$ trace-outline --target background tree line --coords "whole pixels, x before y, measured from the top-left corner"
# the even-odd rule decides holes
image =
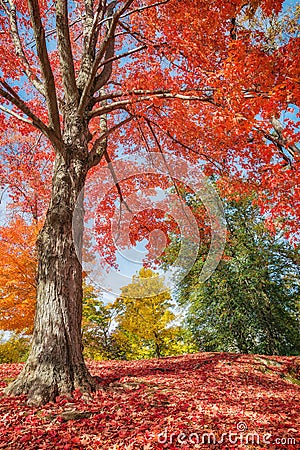
[[[150,269],[142,268],[133,278],[131,283],[121,289],[121,295],[111,304],[104,304],[100,293],[85,278],[82,331],[85,357],[96,359],[135,359],[157,357],[202,351],[230,351],[234,352],[291,355],[300,354],[299,315],[299,247],[291,245],[282,235],[274,233],[267,229],[265,219],[249,197],[236,201],[224,201],[228,233],[227,243],[223,257],[217,269],[205,283],[199,283],[199,275],[209,248],[209,235],[203,235],[197,259],[192,269],[178,286],[172,297],[169,289],[164,283],[163,276]],[[24,361],[28,353],[29,337],[32,331],[35,305],[35,275],[36,259],[34,249],[34,241],[37,231],[37,225],[29,225],[19,216],[9,225],[1,229],[1,252],[4,257],[0,272],[1,289],[0,308],[0,329],[16,332],[11,339],[0,346],[0,362]],[[164,267],[172,263],[178,251],[180,244],[175,237],[164,255]],[[202,217],[204,230],[203,205],[190,193],[186,199],[196,216]]]

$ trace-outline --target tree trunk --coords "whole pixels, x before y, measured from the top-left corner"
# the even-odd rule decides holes
[[[154,333],[154,337],[155,347],[155,353],[157,358],[160,358],[161,356],[161,352],[160,350],[159,339],[158,335],[155,331]]]
[[[58,155],[55,162],[52,187],[52,195],[45,222],[37,240],[38,255],[37,300],[35,322],[31,351],[28,359],[18,378],[6,388],[6,393],[17,395],[22,394],[27,394],[29,404],[39,405],[54,400],[57,395],[69,394],[78,387],[81,391],[88,392],[94,390],[94,383],[85,365],[82,353],[81,330],[82,308],[82,267],[75,248],[72,229],[72,221],[77,200],[84,186],[86,175],[84,158],[73,158],[74,152],[66,151],[65,156]],[[79,218],[79,232],[76,238],[79,242],[79,248],[82,242],[83,218],[83,212]]]

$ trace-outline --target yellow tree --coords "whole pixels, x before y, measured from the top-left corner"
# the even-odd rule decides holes
[[[142,268],[137,275],[133,276],[132,282],[121,289],[121,295],[116,301],[114,305],[118,312],[116,319],[118,325],[114,333],[114,338],[124,352],[126,359],[131,359],[156,356],[157,357],[184,352],[184,346],[181,340],[181,328],[177,325],[173,325],[176,317],[170,308],[174,306],[171,301],[170,291],[164,284],[164,280],[156,273],[150,269]]]

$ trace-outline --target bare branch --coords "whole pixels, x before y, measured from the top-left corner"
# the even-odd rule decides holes
[[[137,47],[125,53],[120,54],[110,58],[102,62],[99,66],[100,67],[107,64],[112,62],[131,55],[142,50],[146,49],[148,47],[145,45],[141,45],[143,46]],[[97,87],[96,85],[95,91],[98,91]]]
[[[169,2],[171,0],[162,0],[162,1],[154,3],[154,4],[149,5],[137,8],[130,11],[122,15],[121,18],[127,17],[135,13],[141,12],[147,9],[148,9],[165,4]]]
[[[21,189],[19,185],[15,184],[14,187],[14,189],[18,190],[24,198],[31,211],[32,216],[36,224],[38,223],[38,221],[37,206],[36,201],[34,207],[32,204],[32,202],[27,194]],[[36,198],[34,199],[36,200]]]
[[[123,196],[123,194],[118,180],[110,157],[107,151],[107,149],[104,153],[105,158],[108,164],[109,169],[111,173],[113,180],[119,195],[121,205],[123,203],[127,210],[132,213],[132,210],[131,210]]]
[[[57,99],[54,77],[50,63],[46,45],[45,32],[41,19],[38,0],[28,0],[31,20],[34,32],[38,56],[40,61],[41,68],[44,80],[44,86],[49,116],[50,126],[55,132],[58,138],[61,138],[61,133],[59,113]]]
[[[187,214],[183,204],[184,202],[177,185],[176,181],[172,175],[166,158],[159,141],[157,136],[151,124],[150,120],[146,119],[146,122],[149,128],[154,139],[158,149],[162,156],[165,165],[169,176],[172,182],[176,192],[177,196],[179,197],[181,208],[185,216],[190,223],[191,221],[190,217]]]
[[[149,145],[144,132],[140,123],[140,122],[138,117],[138,129],[142,137],[143,142],[144,141],[146,148],[149,153],[151,152],[150,146]]]
[[[180,194],[176,183],[170,172],[164,153],[161,147],[160,143],[156,134],[151,124],[150,120],[146,119],[145,119],[148,126],[155,141],[157,147],[162,156],[163,159],[169,175],[172,181],[176,191],[177,195],[181,198],[181,196]]]
[[[159,94],[171,94],[173,91],[165,89],[149,90],[144,90],[140,89],[138,90],[133,90],[126,92],[119,91],[106,94],[105,97],[101,96],[95,98],[95,103],[100,102],[104,99],[112,99],[120,97],[145,95],[156,96]],[[210,103],[215,104],[215,106],[221,106],[213,102],[213,94],[214,88],[188,88],[186,89],[182,89],[178,94],[185,94],[189,92],[202,92],[205,96],[204,98],[210,101]],[[270,95],[263,92],[249,93],[249,91],[244,91],[244,98],[258,98],[256,97],[270,98]]]
[[[177,99],[189,101],[195,101],[206,102],[215,105],[214,101],[213,101],[212,97],[207,97],[191,96],[180,94],[176,94],[166,92],[162,93],[153,93],[149,95],[138,97],[135,102],[149,101],[151,101],[153,97],[157,98],[166,99]],[[123,100],[116,102],[114,102],[101,108],[98,108],[90,112],[90,117],[95,117],[104,114],[108,113],[117,109],[123,109],[131,103],[135,101],[129,99],[130,100]]]
[[[10,115],[18,119],[19,120],[32,125],[32,122],[28,119],[27,119],[13,111],[0,105],[0,110],[1,110]]]
[[[127,34],[128,34],[138,42],[146,45],[150,43],[154,46],[155,42],[147,38],[146,38],[140,33],[136,31],[132,31],[129,27],[122,22],[120,20],[119,23],[120,27],[124,29]]]
[[[77,104],[79,95],[76,84],[74,67],[71,43],[69,30],[69,26],[67,4],[67,0],[56,0],[56,24],[60,64],[65,94],[67,103],[73,103]]]
[[[85,84],[89,76],[95,58],[96,46],[98,39],[100,27],[99,24],[99,17],[101,20],[104,16],[106,7],[105,6],[106,2],[100,0],[97,9],[96,14],[94,14],[93,4],[93,0],[85,0],[85,15],[83,29],[83,51],[80,69],[79,74],[77,80],[77,84],[79,89],[83,90]]]
[[[98,67],[99,69],[102,65],[103,67],[102,72],[97,76],[95,78],[94,86],[93,91],[95,92],[105,85],[111,76],[114,58],[115,44],[115,36],[113,36],[109,41],[106,49],[105,56],[105,60],[102,64],[98,63]]]
[[[102,158],[107,147],[107,142],[106,138],[98,138],[95,142],[92,149],[89,153],[88,160],[88,170],[98,165],[102,159]]]
[[[220,163],[215,160],[211,157],[210,157],[206,154],[195,150],[191,147],[185,144],[171,134],[172,133],[168,130],[163,129],[160,125],[153,121],[154,120],[147,119],[150,123],[156,126],[161,132],[167,136],[175,143],[179,145],[183,148],[202,157],[203,158],[213,165],[220,172],[224,171],[223,170]]]
[[[17,56],[21,59],[24,67],[24,71],[26,75],[33,85],[41,95],[45,96],[44,88],[42,83],[34,73],[32,72],[30,64],[26,56],[21,40],[19,33],[18,25],[17,21],[16,8],[12,0],[9,0],[10,8],[8,8],[3,0],[0,0],[0,3],[7,15],[10,23],[11,34]]]
[[[111,99],[111,100],[116,98],[123,97],[133,96],[133,97],[145,95],[149,96],[154,97],[158,95],[165,94],[171,94],[172,92],[171,90],[165,89],[146,90],[140,89],[134,89],[136,90],[131,90],[127,92],[118,91],[99,95],[98,97],[94,97],[94,103],[102,102],[104,100]],[[205,95],[205,99],[213,101],[213,96],[205,93],[205,89],[192,88],[194,89],[183,89],[178,93],[183,94],[194,92],[201,92],[205,94]]]
[[[121,19],[129,16],[135,13],[138,13],[145,10],[168,3],[171,0],[162,0],[162,1],[154,3],[154,4],[136,8],[128,12],[121,15],[120,16]],[[104,18],[100,23],[100,24],[110,20],[113,19],[113,16],[111,16]],[[126,9],[128,8],[127,6]]]
[[[112,103],[101,107],[94,110],[90,112],[89,116],[91,118],[104,115],[105,114],[107,114],[115,110],[120,109],[125,109],[128,104],[131,103],[127,100],[122,100],[124,101],[114,102]]]

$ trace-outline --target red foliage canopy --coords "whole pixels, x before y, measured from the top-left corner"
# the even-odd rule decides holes
[[[100,165],[113,164],[117,156],[132,155],[136,160],[141,150],[152,151],[183,158],[195,165],[207,175],[213,174],[222,196],[236,196],[256,192],[261,209],[269,212],[269,220],[289,233],[298,227],[300,191],[298,181],[299,157],[296,106],[299,102],[299,41],[292,26],[278,24],[278,30],[283,29],[285,37],[273,36],[266,30],[281,12],[282,0],[250,0],[247,4],[242,0],[227,1],[179,0],[150,1],[130,0],[106,4],[105,15],[101,18],[103,1],[70,3],[63,17],[68,30],[62,28],[55,3],[44,0],[11,0],[7,2],[1,0],[0,35],[1,77],[0,81],[2,142],[0,180],[2,185],[9,185],[12,198],[36,218],[44,213],[50,189],[50,167],[47,163],[53,156],[42,135],[55,142],[54,130],[64,130],[64,109],[72,84],[76,83],[79,93],[78,114],[82,113],[86,86],[82,82],[87,56],[95,61],[88,83],[97,83],[99,76],[107,80],[99,91],[95,86],[92,106],[85,110],[92,138],[89,144],[91,156],[99,140],[103,139],[103,120],[109,122],[105,136],[110,139],[106,157]],[[139,172],[136,179],[128,178],[107,193],[101,204],[101,216],[109,221],[118,198],[124,199],[137,189],[157,187],[167,183]],[[131,237],[132,241],[149,236],[149,214],[141,214]],[[64,71],[63,59],[72,57],[70,73]],[[41,20],[41,30],[30,17],[30,9],[36,12],[36,20]],[[88,20],[95,17],[90,36],[86,34]],[[165,177],[172,188],[176,183],[165,169]],[[38,49],[33,40],[34,34],[41,32]],[[90,169],[91,179],[97,178],[97,166]],[[106,242],[107,234],[100,233],[100,246]],[[93,44],[97,54],[89,54],[86,50]],[[110,27],[109,10],[114,16],[115,24]],[[188,174],[179,181],[188,182]]]

